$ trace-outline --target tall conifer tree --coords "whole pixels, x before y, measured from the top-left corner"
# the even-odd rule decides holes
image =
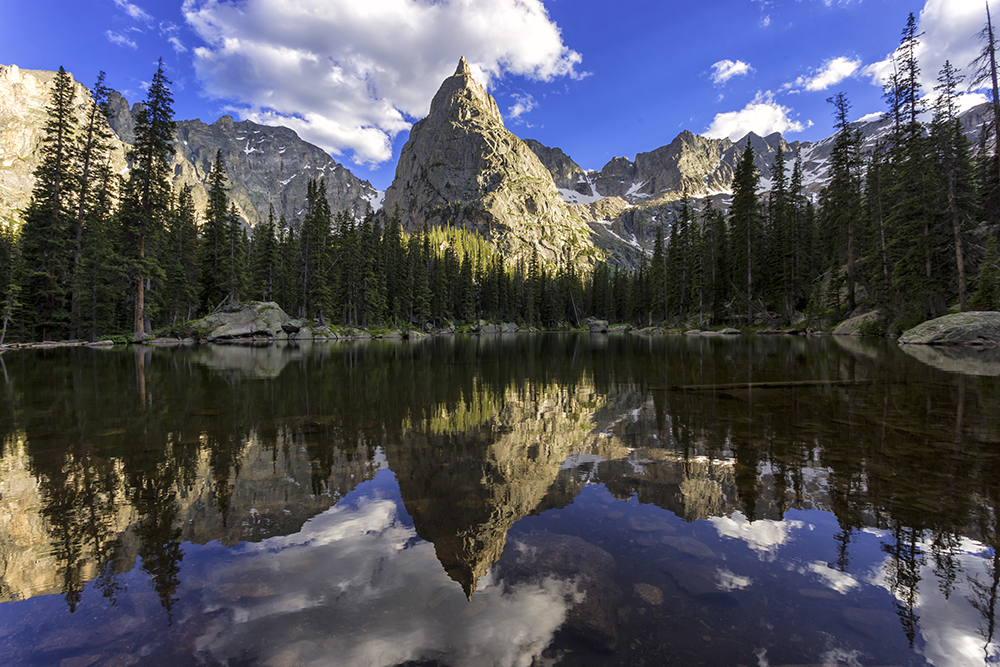
[[[171,187],[169,178],[168,159],[174,152],[173,142],[176,125],[173,119],[172,98],[168,87],[170,83],[166,76],[161,58],[147,91],[145,103],[135,116],[135,143],[130,154],[132,165],[122,219],[129,242],[129,262],[134,282],[133,330],[136,337],[144,337],[147,317],[146,306],[147,281],[160,271],[155,245],[162,233],[171,204]]]

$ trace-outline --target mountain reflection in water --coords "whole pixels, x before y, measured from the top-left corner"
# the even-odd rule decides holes
[[[999,575],[997,502],[1000,485],[1000,380],[976,359],[909,356],[890,342],[850,339],[518,335],[292,346],[18,352],[0,357],[0,651],[7,664],[242,664],[249,665],[816,664],[979,665],[1000,661],[994,634]]]

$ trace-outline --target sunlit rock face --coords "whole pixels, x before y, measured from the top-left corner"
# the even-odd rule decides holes
[[[393,183],[386,193],[384,209],[391,214],[398,205],[406,228],[420,228],[423,224],[459,226],[478,232],[500,249],[509,260],[526,259],[536,250],[542,260],[590,264],[605,254],[594,246],[589,228],[571,217],[549,173],[529,147],[506,129],[495,101],[475,79],[464,57],[453,76],[446,79],[432,101],[429,115],[414,125],[399,158]]]
[[[20,222],[20,212],[27,207],[34,185],[34,172],[39,164],[39,149],[47,116],[47,108],[50,104],[56,72],[35,70],[23,70],[14,65],[6,66],[0,65],[0,225]],[[82,125],[87,121],[92,103],[89,90],[83,85],[73,81],[73,105],[78,124]],[[113,171],[123,173],[125,169],[125,144],[113,138],[111,158]]]
[[[207,202],[206,181],[219,153],[227,173],[230,199],[244,220],[251,226],[267,220],[272,205],[277,222],[283,217],[290,222],[300,217],[309,180],[322,181],[332,211],[347,210],[359,218],[369,209],[379,207],[381,194],[369,183],[360,179],[318,147],[302,140],[290,128],[266,126],[247,121],[238,122],[227,115],[210,124],[197,120],[179,120],[170,165],[175,191],[190,185],[196,207],[201,210]],[[34,184],[34,171],[38,165],[38,153],[56,72],[27,70],[12,66],[0,66],[0,222],[20,220],[20,213],[28,204]],[[113,115],[110,121],[113,171],[127,175],[126,153],[134,140],[134,113],[141,102],[132,105],[116,91],[111,91],[108,102]],[[73,103],[81,127],[89,112],[91,92],[81,83],[74,83]]]

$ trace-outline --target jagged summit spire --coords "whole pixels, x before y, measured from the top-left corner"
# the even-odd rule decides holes
[[[462,55],[455,73],[455,76],[465,75],[466,76],[472,76],[471,70],[463,54]]]

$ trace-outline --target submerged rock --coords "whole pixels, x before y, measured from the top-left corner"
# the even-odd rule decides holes
[[[614,581],[616,570],[614,559],[608,552],[575,536],[546,533],[534,533],[508,546],[497,564],[497,570],[501,579],[508,584],[539,580],[548,577],[575,582],[582,599],[569,609],[564,627],[581,641],[598,650],[610,652],[617,648],[618,638],[617,626],[618,610],[622,600],[622,593]]]
[[[899,344],[950,345],[1000,345],[1000,312],[988,311],[969,312],[952,314],[925,322],[905,332],[898,340]]]

